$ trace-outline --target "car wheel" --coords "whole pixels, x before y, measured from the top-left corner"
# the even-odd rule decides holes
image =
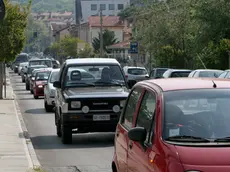
[[[47,103],[44,99],[44,105],[46,112],[52,112],[53,111],[53,107],[47,104]]]
[[[39,97],[34,95],[34,99],[39,99],[37,98]]]
[[[30,90],[29,86],[30,85],[26,84],[26,90]]]
[[[31,94],[33,94],[35,92],[32,90],[30,90]]]
[[[26,82],[24,81],[26,80],[22,79],[22,83]]]
[[[61,125],[61,133],[62,137],[61,135],[62,143],[65,144],[71,144],[72,142],[72,129],[71,128],[67,126]]]

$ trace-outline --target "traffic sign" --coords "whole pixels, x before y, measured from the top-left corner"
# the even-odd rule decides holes
[[[130,48],[129,52],[132,54],[138,54],[138,42],[130,42]]]

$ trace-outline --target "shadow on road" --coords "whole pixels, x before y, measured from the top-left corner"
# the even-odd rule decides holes
[[[35,114],[46,114],[46,112],[44,108],[40,108],[36,109],[30,109],[25,111],[24,113]]]
[[[114,145],[114,134],[112,133],[89,133],[85,134],[74,134],[73,137],[73,143],[70,145],[65,145],[61,143],[61,139],[54,135],[32,137],[31,139],[35,149],[66,149],[85,148],[92,148],[109,147],[113,147]]]

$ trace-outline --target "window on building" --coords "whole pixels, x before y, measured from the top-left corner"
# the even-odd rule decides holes
[[[115,5],[113,4],[109,4],[109,10],[115,10]]]
[[[118,10],[123,10],[124,8],[124,4],[118,4]]]
[[[100,4],[100,10],[106,10],[106,4]]]
[[[97,4],[91,4],[91,11],[96,11],[97,9]]]

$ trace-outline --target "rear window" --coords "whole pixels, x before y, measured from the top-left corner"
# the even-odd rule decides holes
[[[28,60],[28,56],[26,55],[21,55],[17,56],[17,57],[15,61],[17,63],[27,62]]]
[[[221,71],[201,71],[199,75],[199,77],[210,77],[213,78],[211,77],[215,78],[219,77],[219,75],[223,72]]]
[[[34,60],[29,62],[29,66],[40,65],[44,65],[48,67],[52,67],[52,61],[50,60]]]
[[[35,80],[38,81],[48,80],[50,73],[50,71],[46,72],[38,72],[37,71]]]
[[[187,71],[180,72],[178,71],[176,72],[172,72],[171,77],[188,77],[188,76],[190,73],[190,71],[187,72]]]
[[[145,69],[135,68],[130,68],[129,70],[128,68],[128,72],[127,70],[128,74],[135,75],[143,75],[147,74],[147,71]]]

